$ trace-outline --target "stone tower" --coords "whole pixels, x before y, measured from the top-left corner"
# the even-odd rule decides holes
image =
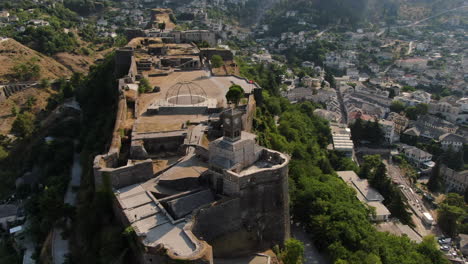
[[[224,136],[210,143],[209,150],[209,166],[211,174],[210,185],[218,194],[228,198],[230,202],[221,207],[217,206],[211,209],[204,210],[198,214],[198,219],[195,232],[209,241],[214,238],[233,232],[243,232],[249,238],[242,243],[251,244],[254,248],[263,249],[277,245],[281,245],[290,235],[288,181],[288,169],[289,157],[282,153],[262,147],[256,144],[256,135],[242,131],[242,111],[231,109],[223,113],[223,130]],[[218,223],[213,223],[211,219],[217,219]]]
[[[231,109],[223,113],[223,134],[225,138],[226,139],[232,142],[239,140],[241,136],[242,128],[242,120],[241,120],[243,113],[240,111],[235,109]]]

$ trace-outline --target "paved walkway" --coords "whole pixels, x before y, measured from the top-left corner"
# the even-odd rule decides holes
[[[308,234],[305,231],[298,223],[295,223],[291,225],[291,229],[292,237],[304,243],[304,257],[305,259],[304,264],[329,264],[330,262],[325,259],[325,257],[320,254],[317,249],[313,243],[310,239]]]
[[[80,162],[80,154],[75,152],[74,157],[73,165],[71,171],[71,179],[68,186],[66,194],[65,193],[64,203],[74,206],[76,205],[76,201],[77,193],[74,189],[79,187],[81,182],[81,174],[82,170]],[[61,264],[65,263],[66,257],[69,253],[69,243],[68,239],[62,238],[63,229],[56,227],[53,231],[52,254],[53,259],[53,263],[57,264]]]

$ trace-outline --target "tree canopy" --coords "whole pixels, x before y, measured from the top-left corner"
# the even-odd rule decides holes
[[[152,90],[148,79],[146,78],[142,78],[139,83],[138,90],[139,93],[144,93],[151,92]]]
[[[217,68],[221,67],[224,63],[223,58],[219,55],[213,55],[211,58],[211,63],[213,68]]]
[[[327,152],[326,148],[331,139],[328,122],[316,116],[312,113],[318,106],[310,102],[291,104],[275,94],[277,83],[274,78],[268,79],[271,83],[265,81],[262,67],[272,67],[268,66],[250,65],[240,70],[253,75],[246,76],[260,82],[264,82],[263,105],[258,108],[254,122],[254,128],[260,144],[266,147],[291,154],[291,159],[289,167],[289,181],[291,205],[291,213],[294,220],[304,225],[318,249],[326,251],[334,263],[362,264],[367,263],[399,264],[428,263],[448,263],[444,260],[435,262],[432,257],[426,254],[417,244],[406,237],[400,237],[385,233],[378,232],[370,222],[369,217],[371,211],[356,198],[355,191],[339,178],[334,172],[334,168],[339,168],[343,170],[356,170],[356,166],[349,162],[349,167],[343,162],[344,158]],[[380,166],[380,159],[376,168],[372,167],[369,177],[386,187],[386,181],[382,178],[384,167]],[[441,252],[432,244],[427,247],[437,256],[442,256]],[[399,205],[404,202],[399,195],[397,200],[391,199],[392,204]],[[278,102],[277,107],[271,108],[271,102]],[[273,114],[271,110],[278,111]]]
[[[238,105],[240,101],[244,96],[244,91],[242,87],[238,85],[234,84],[232,85],[231,85],[227,93],[226,94],[226,98],[229,103],[234,103],[232,104]]]

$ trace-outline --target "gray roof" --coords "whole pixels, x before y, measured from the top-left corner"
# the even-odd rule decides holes
[[[426,114],[419,117],[415,122],[417,126],[427,126],[429,125],[434,127],[443,128],[455,128],[459,127],[441,118],[434,116]]]
[[[4,204],[0,205],[0,218],[8,217],[10,216],[14,216],[17,214],[18,208],[16,205],[10,204]]]
[[[444,134],[439,137],[439,141],[447,141],[458,142],[465,143],[465,138],[462,136],[455,134],[451,133],[447,133],[445,134]]]
[[[362,179],[353,171],[337,171],[338,176],[342,178],[345,182],[351,183],[354,188],[364,197],[367,202],[374,201],[382,201],[385,199],[384,198],[376,189],[372,188],[366,179]]]
[[[416,137],[420,136],[420,131],[415,127],[408,129],[405,131],[404,130],[404,134],[412,136],[418,136]]]
[[[405,150],[405,154],[410,155],[412,155],[419,159],[419,158],[424,157],[431,157],[433,156],[429,153],[415,147],[413,147]]]

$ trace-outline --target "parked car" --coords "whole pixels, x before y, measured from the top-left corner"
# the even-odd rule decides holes
[[[451,238],[439,238],[438,240],[439,244],[450,244],[451,242]]]
[[[442,245],[441,247],[440,245],[440,250],[445,251],[449,251],[450,249],[450,247],[446,245]]]

